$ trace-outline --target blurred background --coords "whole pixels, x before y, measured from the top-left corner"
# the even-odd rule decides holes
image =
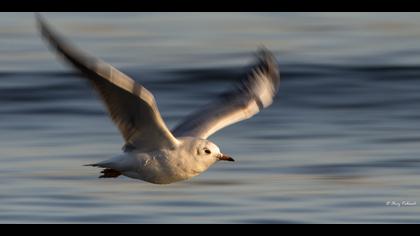
[[[420,14],[416,13],[47,13],[43,14],[52,25],[78,47],[107,61],[131,76],[154,93],[161,112],[168,125],[172,127],[186,115],[210,101],[218,94],[229,88],[246,73],[257,48],[263,44],[275,53],[279,61],[282,81],[279,94],[273,105],[253,118],[226,128],[209,138],[236,159],[236,163],[218,163],[203,174],[188,181],[161,186],[123,177],[116,179],[97,179],[100,170],[81,166],[120,154],[123,141],[93,89],[50,51],[38,34],[33,13],[0,13],[0,223],[295,223],[420,223]],[[409,201],[411,206],[395,206]]]

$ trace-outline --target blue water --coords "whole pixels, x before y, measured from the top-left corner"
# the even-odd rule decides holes
[[[162,186],[122,177],[117,179],[98,179],[98,169],[81,166],[119,154],[123,141],[92,88],[51,52],[40,38],[31,13],[0,13],[0,223],[420,223],[420,14],[416,13],[50,13],[43,14],[59,31],[81,48],[111,63],[133,77],[154,93],[163,116],[169,126],[173,127],[186,115],[212,99],[240,79],[259,45],[264,45],[274,51],[279,61],[282,79],[280,91],[273,105],[253,118],[222,130],[209,138],[238,161],[234,163],[218,163],[203,174],[188,181]],[[390,200],[397,204],[406,201],[418,203],[412,206],[386,205]]]

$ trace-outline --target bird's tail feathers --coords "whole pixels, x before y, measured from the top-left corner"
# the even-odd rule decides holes
[[[107,168],[100,165],[101,164],[95,163],[97,164],[87,164],[82,166],[96,167],[103,168],[104,168],[100,173],[102,174],[97,178],[116,178],[120,176],[121,174],[121,172],[117,170],[111,168]]]

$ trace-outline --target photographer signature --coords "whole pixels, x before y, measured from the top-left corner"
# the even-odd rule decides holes
[[[403,207],[416,206],[417,204],[417,202],[415,201],[386,201],[386,206],[390,206]]]

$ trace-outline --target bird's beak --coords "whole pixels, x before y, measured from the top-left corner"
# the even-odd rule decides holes
[[[218,157],[219,160],[225,161],[229,161],[234,162],[235,160],[231,157],[224,154],[220,154]]]

